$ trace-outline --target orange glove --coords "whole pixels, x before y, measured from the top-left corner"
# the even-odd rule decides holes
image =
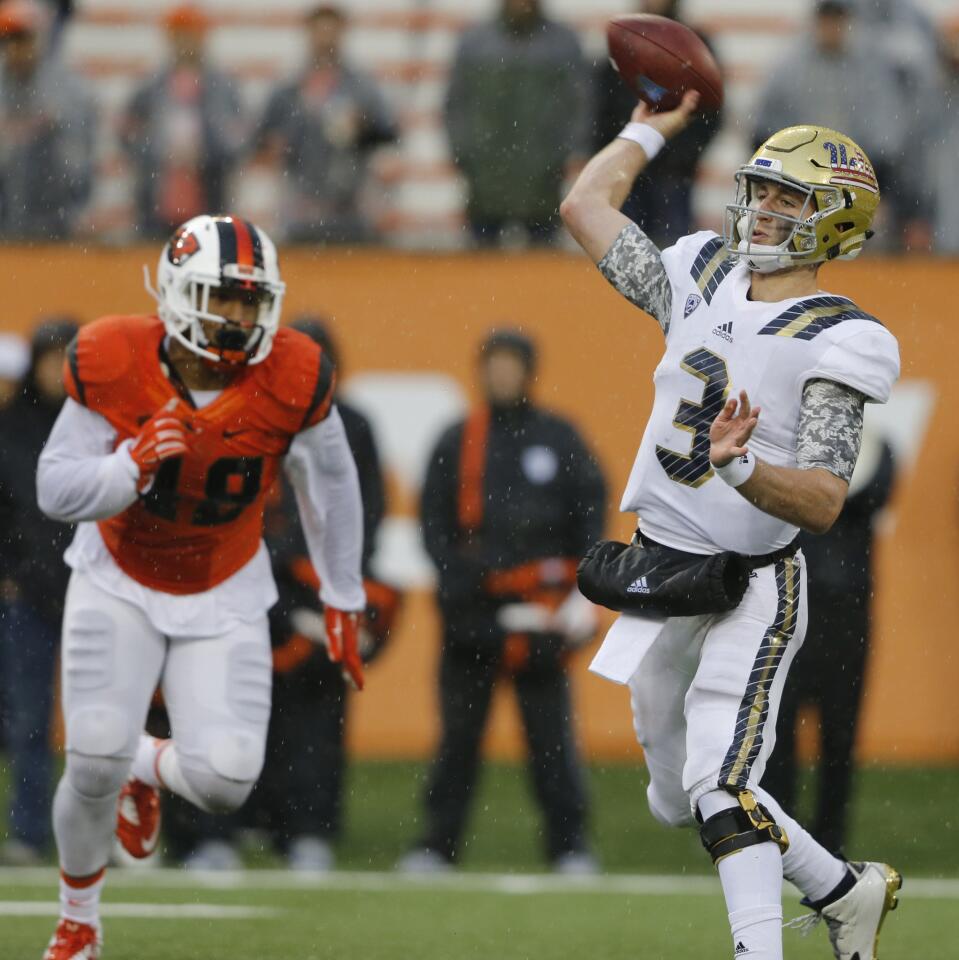
[[[343,611],[327,606],[325,610],[325,620],[329,658],[332,662],[341,664],[341,671],[345,680],[357,690],[362,690],[364,685],[363,666],[359,650],[359,625],[360,613]]]
[[[160,409],[144,424],[129,451],[139,470],[138,490],[142,492],[147,489],[160,465],[166,459],[184,454],[188,451],[187,440],[187,425],[172,413],[180,401],[176,397],[172,399]]]

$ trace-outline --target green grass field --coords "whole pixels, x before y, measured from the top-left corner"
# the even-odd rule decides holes
[[[334,958],[456,960],[538,960],[542,958],[602,958],[606,960],[668,960],[730,957],[731,953],[723,901],[713,880],[650,878],[618,887],[613,877],[592,885],[554,884],[547,892],[537,889],[547,878],[476,874],[466,877],[473,885],[463,890],[462,879],[424,887],[378,873],[337,875],[328,886],[297,884],[294,877],[254,871],[230,889],[206,887],[177,873],[118,878],[106,901],[106,957],[115,960],[323,960]],[[920,884],[890,917],[883,935],[882,960],[954,957],[959,883],[938,892]],[[30,883],[9,886],[6,873],[0,880],[0,907],[23,912],[49,907],[50,916],[0,916],[4,957],[37,959],[54,923],[49,897],[54,875],[50,870],[46,878],[31,872]],[[786,956],[792,960],[809,960],[831,956],[824,928],[805,938],[786,930]],[[164,917],[151,917],[165,905],[178,905]],[[787,917],[799,912],[791,905]]]
[[[105,902],[106,960],[314,960],[346,957],[367,960],[422,960],[572,958],[579,960],[707,960],[732,956],[724,906],[714,874],[693,832],[671,832],[654,824],[645,809],[643,768],[612,766],[592,770],[597,845],[608,874],[594,882],[571,883],[542,873],[537,821],[521,770],[491,765],[480,789],[462,873],[443,882],[406,882],[386,872],[416,832],[423,768],[415,764],[356,764],[349,784],[348,821],[340,852],[342,870],[326,878],[306,879],[269,868],[203,878],[177,871],[113,871]],[[954,928],[959,915],[959,826],[954,799],[959,791],[959,770],[865,770],[859,778],[850,849],[851,855],[888,859],[907,876],[901,906],[890,918],[882,938],[881,960],[951,960],[959,957]],[[55,920],[55,870],[0,871],[0,957],[38,959]],[[794,930],[785,932],[787,960],[825,960],[832,955],[822,927],[802,939]],[[787,888],[784,899],[787,919],[802,913],[796,892]],[[270,854],[252,851],[250,861],[262,867],[276,866]]]

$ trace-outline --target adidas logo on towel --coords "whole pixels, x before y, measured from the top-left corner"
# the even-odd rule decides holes
[[[735,951],[735,956],[740,956],[749,952],[747,947],[740,941],[736,944]]]
[[[647,578],[644,576],[633,581],[627,588],[627,593],[649,594],[651,592],[647,582]]]
[[[715,327],[712,332],[714,335],[718,336],[731,343],[733,340],[733,322],[731,321],[719,324]]]

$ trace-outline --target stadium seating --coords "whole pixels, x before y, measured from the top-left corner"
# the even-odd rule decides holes
[[[496,0],[351,0],[343,5],[354,21],[346,46],[352,60],[377,75],[401,119],[403,138],[400,147],[379,158],[369,199],[376,220],[391,244],[409,248],[455,248],[463,244],[462,219],[463,190],[448,157],[440,113],[448,68],[460,31],[473,21],[492,15]],[[131,178],[117,146],[116,118],[138,81],[164,62],[164,37],[159,21],[165,7],[150,0],[88,0],[80,6],[66,37],[66,58],[94,83],[102,109],[98,184],[86,224],[103,240],[123,241],[131,236]],[[732,172],[748,147],[749,115],[765,75],[805,21],[810,0],[784,0],[773,7],[755,0],[686,0],[686,17],[712,34],[727,75],[727,124],[708,152],[697,189],[696,209],[703,224],[716,227],[716,213],[728,199]],[[310,0],[276,0],[265,6],[261,0],[209,0],[205,5],[215,25],[209,44],[212,61],[241,80],[244,100],[255,115],[273,84],[294,71],[305,49],[299,21]],[[591,57],[605,56],[603,33],[606,18],[632,5],[614,0],[544,0],[547,12],[576,26]],[[269,228],[276,215],[276,172],[245,164],[234,185],[235,205]],[[947,15],[950,0],[924,0],[923,6],[935,15]]]

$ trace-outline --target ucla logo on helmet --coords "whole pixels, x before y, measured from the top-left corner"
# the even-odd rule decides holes
[[[872,166],[860,149],[856,148],[851,158],[848,153],[846,144],[841,142],[837,145],[829,140],[822,144],[824,150],[828,151],[830,155],[830,165],[833,171],[833,175],[830,179],[830,184],[842,184],[861,187],[871,192],[878,193],[878,182]]]

